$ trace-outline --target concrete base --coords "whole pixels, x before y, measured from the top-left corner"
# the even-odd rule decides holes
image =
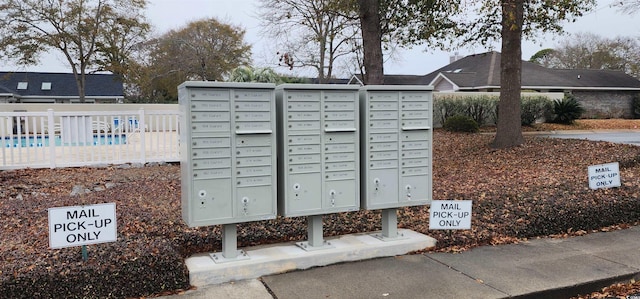
[[[435,246],[436,240],[430,237],[410,230],[402,229],[397,231],[404,236],[396,241],[382,241],[369,233],[346,235],[330,240],[332,247],[325,250],[305,251],[292,243],[253,247],[243,249],[250,258],[221,264],[216,264],[208,253],[197,254],[186,259],[186,265],[189,271],[190,279],[190,284],[197,287],[234,281],[245,280],[295,270],[299,270],[338,263],[401,255]]]

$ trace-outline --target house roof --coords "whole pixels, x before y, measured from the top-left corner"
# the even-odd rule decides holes
[[[639,80],[621,71],[586,69],[551,69],[526,61],[522,61],[522,89],[560,89],[609,90],[640,90]],[[456,89],[462,90],[496,88],[500,88],[500,67],[501,53],[493,51],[467,56],[424,76],[429,83],[435,85],[444,80],[454,85]]]
[[[78,97],[78,91],[76,81],[74,75],[70,73],[50,73],[28,72],[0,72],[0,93],[11,93],[19,97]],[[86,74],[85,97],[124,97],[123,83],[114,74]],[[17,88],[20,84],[22,89]]]

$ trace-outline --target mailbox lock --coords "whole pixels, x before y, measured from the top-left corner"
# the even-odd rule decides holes
[[[329,193],[331,199],[335,199],[336,193],[338,193],[334,190],[330,190]]]
[[[299,183],[297,183],[293,185],[293,189],[297,191],[298,191],[302,188],[301,187]]]
[[[244,205],[246,206],[249,202],[249,198],[245,196],[246,197],[243,197],[241,201],[242,201],[243,205]]]
[[[199,197],[203,198],[206,197],[207,193],[206,190],[200,190],[198,194],[199,196]]]

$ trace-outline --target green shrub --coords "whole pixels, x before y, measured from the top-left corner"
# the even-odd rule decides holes
[[[572,124],[576,119],[580,118],[584,110],[580,103],[576,100],[574,96],[570,94],[566,94],[562,100],[558,100],[554,101],[554,111],[555,117],[552,121],[556,123],[567,124]]]
[[[474,133],[479,131],[479,126],[477,122],[470,117],[463,115],[457,115],[449,118],[444,122],[443,126],[446,130],[454,132],[467,132]]]
[[[433,116],[435,120],[439,121],[440,124],[444,125],[445,121],[449,118],[453,116],[463,114],[464,109],[462,101],[458,97],[452,96],[445,96],[436,98],[433,104],[434,114]]]
[[[541,119],[546,119],[549,115],[553,108],[553,104],[547,97],[541,96],[536,96],[534,97],[523,97],[521,101],[521,124],[525,126],[529,126],[535,123],[536,120]]]
[[[462,100],[464,108],[465,115],[471,118],[480,126],[484,124],[490,123],[492,120],[495,124],[495,118],[497,106],[498,100],[495,96],[491,96],[483,95],[484,96],[464,97]]]

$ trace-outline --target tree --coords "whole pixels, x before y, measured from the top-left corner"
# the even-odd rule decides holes
[[[477,19],[461,20],[463,41],[468,42],[479,42],[483,44],[499,39],[502,41],[501,70],[501,90],[498,111],[498,121],[496,135],[491,145],[495,148],[505,148],[520,145],[523,141],[521,129],[520,97],[521,81],[521,42],[523,37],[532,37],[541,32],[562,32],[561,21],[574,19],[594,7],[595,0],[560,0],[556,1],[538,0],[533,1],[515,0],[484,0],[476,7]]]
[[[389,0],[358,0],[358,4],[364,54],[363,60],[365,84],[383,84],[383,63],[384,59],[382,49],[384,42],[397,41],[399,46],[406,47],[425,43],[440,48],[446,47],[445,37],[456,35],[459,30],[452,18],[459,13],[459,1],[429,0],[395,1]]]
[[[146,0],[64,0],[52,1],[30,0],[0,0],[0,46],[2,54],[11,59],[16,59],[19,64],[29,65],[38,63],[39,54],[53,49],[62,53],[71,68],[76,80],[80,101],[84,103],[85,95],[85,76],[90,69],[94,67],[99,55],[98,44],[103,41],[106,33],[115,33],[107,29],[108,24],[121,17],[120,12],[139,12],[146,7]],[[139,25],[144,23],[137,20]]]
[[[309,67],[314,69],[320,82],[324,82],[334,76],[337,62],[342,59],[353,55],[354,49],[359,47],[359,42],[355,37],[359,35],[355,14],[349,5],[349,1],[335,0],[260,0],[260,17],[263,22],[264,33],[270,36],[276,40],[280,49],[277,54],[282,65],[287,66],[291,69]]]
[[[619,10],[624,13],[630,14],[634,14],[640,11],[640,0],[622,0],[620,1],[614,1],[616,2],[612,5],[616,5],[619,6]]]
[[[545,67],[549,67],[552,63],[553,55],[555,50],[550,48],[546,48],[539,51],[530,57],[529,62],[535,63],[541,65]]]
[[[618,70],[640,79],[640,42],[637,38],[623,37],[619,36],[610,38],[600,36],[590,33],[577,33],[564,40],[548,53],[544,66],[554,68],[585,69],[599,69]]]
[[[279,83],[282,81],[281,76],[276,73],[273,69],[269,68],[254,68],[246,66],[242,66],[233,70],[229,76],[228,81],[233,82],[251,82],[274,83]]]
[[[147,51],[144,55],[139,55],[135,64],[135,84],[138,90],[138,97],[155,102],[177,101],[177,86],[187,80],[222,81],[236,68],[250,63],[250,46],[244,42],[244,30],[238,27],[220,22],[214,18],[195,21],[178,30],[172,30],[155,39],[148,41],[141,47]]]

